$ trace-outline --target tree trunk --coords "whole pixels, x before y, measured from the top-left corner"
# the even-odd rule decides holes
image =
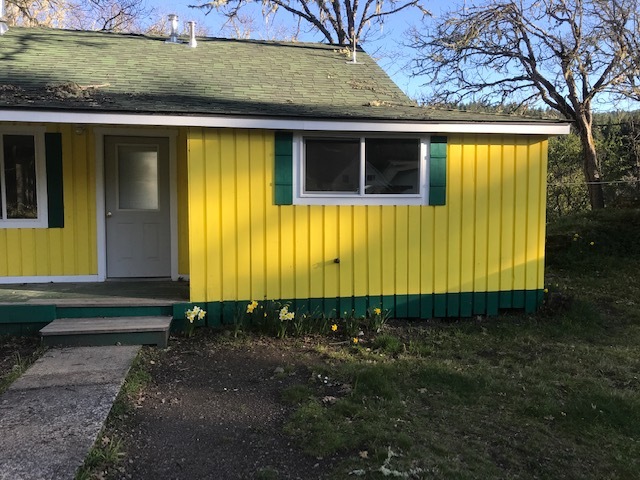
[[[594,210],[601,209],[605,207],[602,181],[597,161],[597,154],[593,135],[592,126],[586,119],[578,120],[577,125],[582,146],[583,166],[583,170],[587,184],[591,208]]]

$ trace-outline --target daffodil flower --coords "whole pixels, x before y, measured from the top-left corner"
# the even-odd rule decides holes
[[[247,305],[247,309],[246,310],[247,313],[252,314],[254,310],[258,307],[258,302],[254,300],[255,301],[253,301]]]
[[[281,321],[292,320],[293,320],[295,316],[295,312],[289,312],[288,310],[288,306],[285,305],[280,311],[279,314],[279,318]]]
[[[185,316],[188,320],[191,323],[195,323],[194,322],[196,318],[202,320],[206,315],[206,311],[201,308],[198,306],[194,306],[193,308],[188,310],[185,312]]]

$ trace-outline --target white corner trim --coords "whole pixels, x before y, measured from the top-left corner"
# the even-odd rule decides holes
[[[403,121],[318,120],[295,118],[240,117],[242,116],[162,115],[118,113],[23,110],[0,109],[0,121],[17,122],[70,123],[122,126],[127,125],[133,126],[198,127],[314,131],[390,132],[403,133],[448,133],[561,135],[570,134],[570,124],[553,122],[546,123],[521,121],[507,122],[457,122]]]
[[[105,188],[104,159],[104,135],[95,131],[95,144],[96,148],[95,157],[95,175],[96,183],[95,187],[96,195],[96,233],[97,245],[98,281],[105,281],[107,269],[106,246],[106,223]]]
[[[175,134],[169,135],[169,172],[170,206],[170,221],[171,277],[172,281],[177,281],[179,277],[178,271],[179,255],[178,241],[179,237],[178,230],[178,216],[177,173],[177,149],[176,132],[172,132]]]
[[[97,282],[101,281],[98,275],[75,275],[71,276],[16,276],[0,277],[0,284],[24,284],[47,283],[76,283]]]

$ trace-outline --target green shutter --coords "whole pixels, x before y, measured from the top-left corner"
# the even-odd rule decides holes
[[[63,169],[62,164],[62,135],[59,133],[45,133],[45,145],[46,165],[47,187],[48,213],[48,224],[49,228],[60,228],[64,227]]]
[[[293,163],[293,135],[289,132],[277,132],[275,135],[275,160],[274,183],[274,203],[277,205],[292,205],[293,201],[293,187],[292,183],[293,177],[292,171]]]
[[[439,136],[433,136],[430,141],[429,178],[429,205],[445,205],[446,197],[446,177],[447,155],[447,137]]]

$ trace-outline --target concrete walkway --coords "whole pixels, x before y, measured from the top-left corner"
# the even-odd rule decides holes
[[[73,479],[76,471],[82,464],[86,455],[94,443],[140,347],[136,346],[105,346],[50,349],[0,397],[0,480],[16,480]]]

